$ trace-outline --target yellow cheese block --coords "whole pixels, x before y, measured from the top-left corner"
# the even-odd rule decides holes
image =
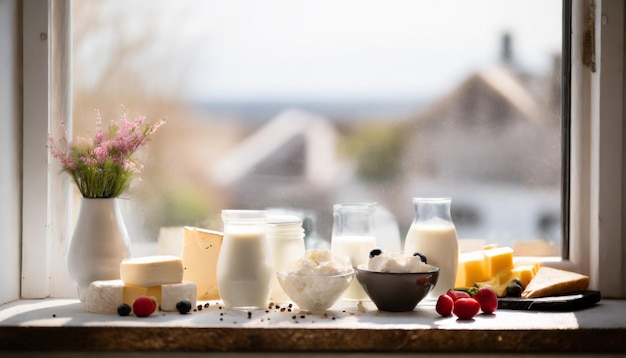
[[[520,266],[515,266],[511,271],[514,277],[519,279],[523,285],[523,288],[527,286],[534,276],[537,270],[536,265],[522,265]]]
[[[205,300],[218,299],[220,298],[217,285],[217,279],[216,272],[217,262],[223,239],[223,234],[220,232],[191,227],[184,227],[182,256],[183,268],[183,280],[194,282],[197,287],[197,300]]]
[[[477,282],[485,281],[489,279],[489,277],[485,271],[484,264],[484,255],[480,252],[471,252],[469,253],[463,253],[459,255],[459,262],[457,268],[457,274],[455,282],[455,287],[471,287]]]
[[[123,303],[125,303],[132,307],[133,302],[140,296],[154,296],[160,303],[161,293],[161,286],[155,286],[147,287],[125,284],[124,283],[123,294]]]
[[[485,271],[488,277],[493,277],[501,273],[506,270],[510,270],[513,266],[513,249],[509,247],[500,247],[482,251],[485,257],[484,265],[485,263]]]

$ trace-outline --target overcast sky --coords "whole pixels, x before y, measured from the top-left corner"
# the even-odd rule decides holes
[[[438,1],[402,0],[183,0],[176,1],[108,0],[109,12],[115,7],[124,9],[117,14],[139,31],[151,31],[160,36],[161,56],[168,56],[174,43],[187,44],[188,50],[176,57],[188,69],[183,93],[195,99],[259,99],[294,98],[349,99],[381,97],[406,98],[438,95],[472,72],[498,63],[502,32],[512,33],[515,59],[525,69],[536,72],[547,72],[553,55],[561,50],[561,0],[442,0]],[[162,68],[146,76],[157,81],[167,70]],[[147,6],[151,11],[143,11],[141,6]],[[159,29],[154,29],[156,17]]]

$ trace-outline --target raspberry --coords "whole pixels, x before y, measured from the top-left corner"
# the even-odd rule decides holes
[[[479,302],[481,310],[485,313],[490,314],[496,311],[498,304],[498,300],[496,295],[494,291],[489,287],[484,287],[479,289],[477,293],[472,297]]]
[[[467,320],[471,319],[479,312],[480,308],[480,304],[473,298],[458,298],[454,303],[453,313],[461,320]]]
[[[456,302],[459,298],[468,298],[472,297],[467,292],[463,291],[456,291],[451,289],[449,290],[448,290],[446,294],[452,298],[452,300]]]
[[[146,296],[139,296],[133,303],[133,311],[136,317],[146,317],[152,314],[156,310],[157,306],[156,300],[154,298]]]
[[[436,312],[440,314],[442,316],[451,316],[454,305],[454,300],[449,296],[444,294],[439,296],[436,305]]]

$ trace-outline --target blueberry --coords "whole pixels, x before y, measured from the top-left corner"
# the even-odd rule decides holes
[[[191,303],[187,300],[181,300],[176,303],[176,307],[177,311],[181,314],[184,314],[189,313],[192,307]],[[200,305],[199,308],[201,307]]]
[[[371,250],[369,254],[369,258],[373,258],[374,257],[382,254],[382,250],[377,248],[372,250]]]
[[[427,264],[427,257],[424,255],[418,252],[417,252],[412,255],[414,256],[419,256],[422,262],[426,264]]]
[[[520,297],[523,290],[521,286],[522,285],[516,284],[518,283],[514,283],[506,287],[506,296],[509,297]]]
[[[127,316],[131,313],[132,309],[131,308],[128,304],[124,303],[121,303],[117,308],[117,313],[121,316]]]

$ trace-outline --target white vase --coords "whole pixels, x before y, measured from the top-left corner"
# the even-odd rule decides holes
[[[88,288],[91,282],[98,280],[120,279],[120,264],[123,259],[130,258],[130,240],[119,209],[117,198],[82,198],[78,219],[69,248],[68,267],[70,275],[76,283],[80,300],[85,301]]]

